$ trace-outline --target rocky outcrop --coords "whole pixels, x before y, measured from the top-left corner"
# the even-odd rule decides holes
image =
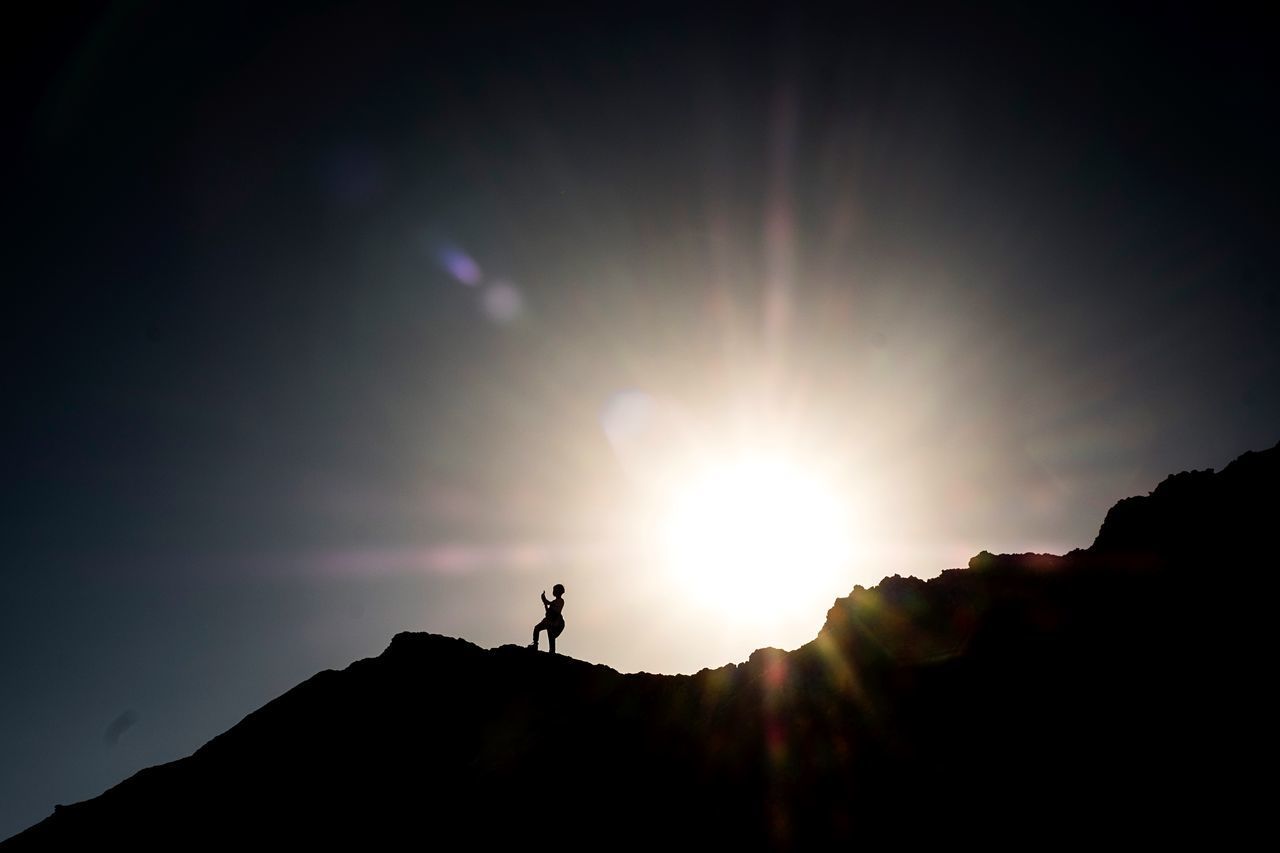
[[[836,601],[816,639],[796,651],[758,650],[746,662],[688,676],[633,674],[509,645],[488,651],[456,638],[400,633],[381,656],[313,676],[181,761],[145,770],[94,799],[67,807],[3,845],[6,851],[77,849],[122,844],[134,849],[233,847],[487,848],[497,844],[576,849],[688,848],[813,849],[827,845],[953,843],[1052,846],[1070,841],[1231,845],[1248,837],[1263,814],[1263,789],[1242,765],[1270,755],[1272,706],[1266,677],[1274,646],[1263,611],[1269,606],[1270,528],[1280,474],[1280,447],[1243,456],[1223,471],[1182,473],[1111,509],[1093,546],[1064,555],[981,555],[928,581],[895,576]]]

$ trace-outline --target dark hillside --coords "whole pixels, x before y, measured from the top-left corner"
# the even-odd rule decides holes
[[[823,844],[942,842],[1051,845],[1062,841],[1231,844],[1249,838],[1264,811],[1260,782],[1271,762],[1272,703],[1264,698],[1274,642],[1264,629],[1274,563],[1269,533],[1280,476],[1279,447],[1243,456],[1222,471],[1175,474],[1148,496],[1123,500],[1110,511],[1093,546],[1064,556],[983,554],[929,581],[894,576],[835,602],[817,639],[793,652],[759,649],[746,662],[688,676],[622,675],[608,668],[510,646],[487,651],[458,639],[425,634],[398,634],[381,656],[315,675],[183,760],[143,771],[95,799],[67,807],[3,845],[4,852],[118,846],[150,850],[202,847],[488,847],[493,844],[572,849],[726,847],[814,849]]]

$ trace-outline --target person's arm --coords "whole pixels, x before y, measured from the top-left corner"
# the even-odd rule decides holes
[[[540,597],[542,602],[544,606],[544,610],[549,608],[550,602],[546,598],[545,594],[545,590],[540,593]]]

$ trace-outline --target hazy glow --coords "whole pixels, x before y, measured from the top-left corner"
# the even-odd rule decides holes
[[[484,292],[483,299],[483,308],[486,315],[495,322],[504,325],[515,321],[523,311],[523,300],[520,293],[514,286],[507,282],[499,281],[488,286]]]
[[[480,284],[483,276],[479,264],[469,255],[460,249],[453,247],[446,247],[438,250],[438,258],[443,269],[460,283],[470,286],[476,286]]]
[[[664,560],[680,594],[689,604],[709,610],[722,623],[777,623],[823,611],[843,582],[842,575],[850,556],[849,518],[846,508],[834,491],[815,476],[783,458],[752,456],[705,468],[675,493],[663,521],[661,535]]]

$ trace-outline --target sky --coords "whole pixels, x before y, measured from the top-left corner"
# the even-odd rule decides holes
[[[1215,467],[1280,440],[1280,349],[1276,65],[1265,25],[1245,12],[1014,4],[939,13],[921,6],[811,13],[791,4],[506,7],[502,4],[162,4],[85,4],[5,28],[5,235],[0,427],[0,838],[153,764],[180,758],[309,675],[378,653],[403,629],[458,635],[485,647],[527,642],[542,590],[567,586],[562,652],[627,671],[685,672],[745,659],[758,646],[796,647],[815,635],[833,598],[894,573],[931,577],[979,552],[1065,551],[1090,544],[1108,507],[1180,470]],[[743,457],[788,460],[838,500],[848,552],[817,576],[804,546],[758,557],[739,546],[711,583],[664,552],[664,520],[704,466]],[[773,503],[722,523],[768,529]]]

